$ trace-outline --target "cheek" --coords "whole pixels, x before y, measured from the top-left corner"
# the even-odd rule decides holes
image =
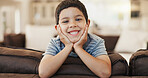
[[[86,27],[85,24],[81,24],[80,27],[82,30],[85,30]]]
[[[66,27],[63,27],[62,25],[61,30],[64,34],[66,31]]]
[[[81,28],[85,28],[86,22],[83,21],[83,22],[78,23],[80,27]]]

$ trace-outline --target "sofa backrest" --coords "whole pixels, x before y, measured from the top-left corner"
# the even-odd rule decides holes
[[[0,73],[18,73],[33,74],[37,74],[38,72],[38,66],[42,57],[42,53],[40,52],[28,50],[20,49],[15,49],[3,47],[0,47]],[[54,75],[82,75],[97,76],[92,72],[90,71],[86,65],[82,62],[80,58],[68,57],[57,73]],[[111,58],[112,68],[112,73],[113,77],[115,75],[127,75],[128,71],[128,66],[126,61],[123,57],[116,53],[117,54],[109,54],[110,60]]]
[[[38,66],[40,61],[42,57],[42,53],[34,51],[21,49],[14,49],[10,48],[0,47],[0,73],[20,73],[29,74],[33,74],[38,73]]]
[[[130,57],[129,67],[130,71],[129,70],[129,75],[134,76],[148,76],[148,50],[140,50],[138,51],[132,55],[131,59]]]
[[[68,57],[64,63],[60,68],[59,71],[54,75],[84,75],[93,76],[97,76],[92,72],[91,72],[89,68],[79,59],[81,58]],[[128,65],[125,59],[120,55],[116,53],[117,54],[109,54],[109,56],[111,60],[112,67],[112,71],[111,75],[113,76],[117,76],[121,75],[122,76],[128,75]]]

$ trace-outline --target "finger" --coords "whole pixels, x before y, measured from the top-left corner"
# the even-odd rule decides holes
[[[82,35],[77,43],[82,44],[87,41],[87,38],[88,26],[85,26],[85,28]]]
[[[57,26],[58,34],[60,37],[60,38],[64,36],[63,35],[59,25]]]
[[[60,25],[57,27],[59,27],[59,31],[61,32],[59,32],[61,36],[65,36],[61,29]]]
[[[68,39],[69,40],[67,36],[65,36],[65,35],[62,31],[60,25],[58,26],[59,28],[60,33],[59,31],[59,33],[62,39],[63,38]]]
[[[89,27],[85,26],[85,30],[84,30],[82,35],[80,39],[80,41],[83,40],[87,40],[87,34],[88,28]]]

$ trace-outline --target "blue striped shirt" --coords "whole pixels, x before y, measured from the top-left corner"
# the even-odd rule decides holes
[[[105,47],[104,40],[101,38],[93,34],[88,34],[87,41],[83,46],[83,49],[91,55],[95,57],[99,56],[100,55],[107,55],[107,52]],[[58,35],[58,37],[51,39],[51,40],[44,54],[43,52],[43,55],[49,54],[54,56],[55,55],[59,53],[63,48],[64,50],[65,45],[60,41],[60,37]],[[73,51],[68,55],[74,57],[78,57],[78,55],[74,52]]]

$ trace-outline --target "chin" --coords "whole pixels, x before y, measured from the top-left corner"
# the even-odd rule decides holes
[[[75,43],[79,41],[79,39],[74,39],[76,40],[69,40],[73,43]]]

